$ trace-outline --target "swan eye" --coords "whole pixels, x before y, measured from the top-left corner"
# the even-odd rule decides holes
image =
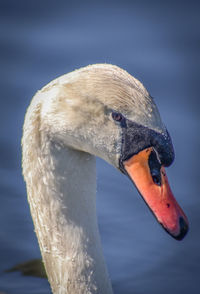
[[[116,112],[112,112],[112,116],[113,120],[118,121],[122,121],[123,117],[121,113]]]

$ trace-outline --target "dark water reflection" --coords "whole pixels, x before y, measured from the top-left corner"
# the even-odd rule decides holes
[[[21,131],[25,110],[34,92],[56,76],[85,65],[100,62],[104,62],[116,64],[126,69],[142,81],[155,99],[163,118],[172,136],[176,153],[176,160],[174,165],[167,170],[174,193],[190,219],[190,233],[181,243],[170,238],[157,224],[132,185],[127,179],[101,160],[97,159],[98,173],[98,207],[99,221],[105,253],[115,293],[135,293],[140,294],[155,293],[197,294],[199,287],[200,261],[199,246],[200,238],[198,226],[200,221],[199,178],[198,166],[199,132],[199,65],[200,35],[199,6],[197,1],[184,2],[144,1],[112,1],[106,2],[82,1],[1,1],[0,31],[1,35],[1,99],[0,115],[1,125],[0,150],[0,192],[1,198],[0,215],[0,291],[13,294],[50,293],[47,281],[42,279],[22,276],[18,273],[4,273],[4,270],[20,262],[39,257],[40,255],[32,224],[26,199],[25,187],[21,175],[21,152],[20,145]]]

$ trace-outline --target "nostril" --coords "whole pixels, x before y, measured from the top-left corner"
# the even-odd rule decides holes
[[[152,178],[154,183],[158,185],[162,185],[161,184],[159,177],[155,175],[153,175]]]
[[[157,185],[161,186],[161,174],[160,170],[161,166],[159,161],[157,157],[157,155],[155,151],[152,151],[149,157],[148,162],[153,182]]]
[[[155,170],[154,169],[151,173],[152,178],[154,183],[157,185],[161,186],[161,178],[160,171]]]

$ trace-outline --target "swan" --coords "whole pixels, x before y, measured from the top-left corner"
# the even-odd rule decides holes
[[[60,294],[84,294],[88,293],[109,294],[113,293],[102,251],[96,215],[96,176],[95,157],[97,156],[105,160],[131,179],[158,221],[169,234],[177,240],[181,240],[188,231],[188,222],[187,218],[175,199],[170,189],[164,167],[170,165],[175,157],[170,136],[160,117],[158,110],[153,100],[141,82],[119,67],[107,64],[94,64],[74,71],[57,78],[38,91],[33,98],[25,116],[22,141],[22,158],[23,174],[26,184],[28,199],[36,233],[46,271],[53,293]]]

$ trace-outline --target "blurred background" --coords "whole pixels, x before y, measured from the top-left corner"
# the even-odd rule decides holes
[[[198,226],[200,222],[199,134],[200,111],[199,107],[200,25],[200,9],[199,1],[102,1],[70,1],[64,0],[56,1],[44,0],[40,1],[0,0],[0,69],[1,73],[0,84],[1,89],[0,104],[0,275],[0,291],[9,294],[48,294],[50,290],[47,280],[34,277],[26,277],[18,272],[8,273],[4,271],[19,263],[36,258],[41,258],[31,219],[26,197],[25,185],[21,173],[21,149],[20,142],[25,111],[34,93],[55,77],[83,66],[95,63],[111,63],[122,67],[141,81],[155,99],[163,119],[172,137],[176,154],[176,161],[167,171],[171,186],[175,196],[189,218],[190,224],[190,232],[183,241],[179,242],[171,238],[157,223],[129,180],[113,168],[101,160],[97,158],[98,180],[98,188],[97,199],[99,224],[107,263],[115,294],[163,294],[167,293],[196,294],[200,288],[200,236]]]

